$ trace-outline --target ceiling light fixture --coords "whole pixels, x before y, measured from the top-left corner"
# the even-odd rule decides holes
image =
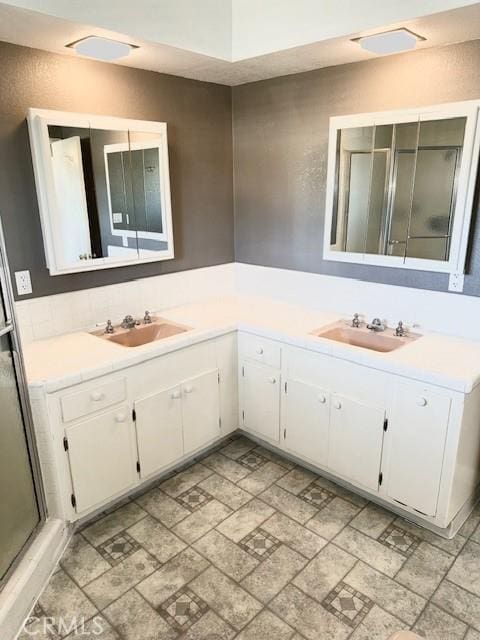
[[[414,49],[419,41],[424,41],[425,38],[405,28],[400,28],[393,30],[376,34],[352,39],[352,41],[358,43],[363,49],[379,55],[390,54]]]
[[[88,36],[65,46],[75,50],[77,54],[93,58],[104,61],[112,61],[129,55],[132,50],[138,48],[137,46],[118,41],[113,40],[98,36]]]

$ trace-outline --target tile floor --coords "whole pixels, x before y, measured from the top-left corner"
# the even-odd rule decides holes
[[[35,617],[22,635],[22,640],[37,631],[36,639],[83,636],[108,640],[231,640],[383,640],[396,630],[410,628],[430,640],[480,640],[480,508],[475,511],[454,540],[445,540],[276,455],[240,436],[120,507],[78,531],[36,607]]]

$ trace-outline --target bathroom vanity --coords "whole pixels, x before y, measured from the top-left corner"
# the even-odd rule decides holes
[[[186,330],[133,348],[84,331],[26,345],[25,354],[40,452],[50,512],[71,522],[88,516],[193,458],[238,428],[272,448],[427,527],[451,537],[473,508],[479,476],[480,436],[480,346],[476,343],[433,334],[418,336],[389,351],[357,346],[326,336],[333,323],[344,322],[337,316],[270,302],[233,299],[180,307],[162,313],[162,319]],[[62,366],[56,365],[56,353],[62,353]]]

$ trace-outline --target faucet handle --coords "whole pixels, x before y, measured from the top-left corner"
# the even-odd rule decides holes
[[[115,330],[110,319],[108,319],[106,325],[104,333],[107,334],[113,334]]]
[[[405,336],[407,332],[406,328],[405,328],[402,320],[400,320],[399,319],[398,324],[395,330],[395,335],[399,337],[401,337]]]
[[[143,319],[143,323],[146,324],[148,324],[152,323],[152,318],[150,312],[147,310],[146,309],[145,314]]]
[[[360,318],[358,313],[354,313],[354,315],[352,321],[351,326],[355,328],[359,328],[361,323]]]

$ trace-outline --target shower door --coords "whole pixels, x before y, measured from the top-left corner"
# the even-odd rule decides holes
[[[33,444],[31,434],[31,422],[22,363],[20,355],[14,318],[12,312],[12,298],[6,257],[0,226],[0,281],[1,285],[0,298],[0,588],[5,582],[16,562],[21,556],[43,518],[43,500],[38,480],[39,476],[36,460],[33,454]]]

